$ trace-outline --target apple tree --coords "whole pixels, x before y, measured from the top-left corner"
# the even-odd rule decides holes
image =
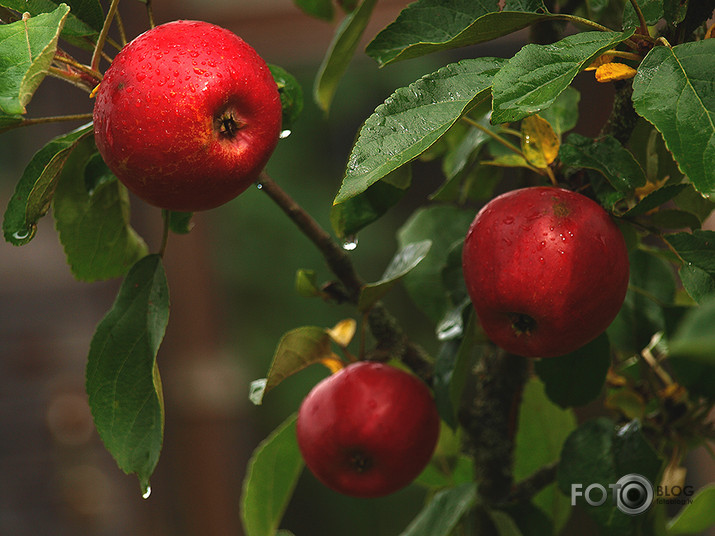
[[[606,534],[695,534],[713,523],[715,487],[698,489],[675,515],[665,505],[684,488],[686,454],[704,445],[712,457],[713,424],[709,419],[715,398],[715,233],[704,227],[715,206],[715,41],[711,25],[714,0],[416,0],[371,39],[363,52],[382,67],[432,54],[455,59],[394,91],[364,121],[355,136],[330,212],[331,230],[325,229],[262,168],[276,143],[300,120],[305,91],[287,70],[261,61],[214,65],[232,54],[200,57],[200,36],[153,41],[139,60],[128,56],[134,40],[124,32],[118,3],[0,0],[0,130],[41,127],[48,122],[85,121],[85,125],[52,139],[29,160],[4,211],[3,236],[17,247],[32,241],[39,220],[51,211],[72,274],[82,282],[123,278],[115,303],[98,325],[88,351],[86,387],[96,429],[121,471],[136,474],[145,496],[163,444],[164,408],[157,356],[169,318],[169,291],[161,257],[172,234],[190,232],[192,211],[208,209],[205,196],[229,200],[254,182],[317,248],[332,276],[320,282],[313,269],[296,266],[296,299],[324,300],[326,307],[349,304],[354,315],[325,328],[303,318],[266,352],[274,352],[270,369],[245,390],[257,407],[286,378],[310,366],[326,366],[339,379],[365,361],[383,362],[430,393],[383,423],[381,413],[414,396],[380,377],[347,387],[347,405],[328,398],[328,426],[317,430],[297,408],[285,408],[286,420],[252,453],[239,506],[247,536],[289,534],[279,526],[305,462],[317,459],[348,493],[364,475],[387,481],[380,489],[394,491],[390,463],[418,460],[407,480],[425,490],[424,508],[402,532],[403,536],[464,534],[533,535],[560,534],[577,503]],[[368,26],[377,1],[294,0],[302,15],[340,21],[312,86],[312,98],[326,114]],[[357,235],[398,205],[418,175],[411,172],[428,162],[439,165],[442,181],[394,233],[398,248],[380,280],[366,281],[352,263]],[[54,117],[32,116],[32,96],[47,76],[63,79],[97,100],[95,113]],[[574,133],[580,114],[594,114],[572,83],[577,76],[592,76],[613,105],[596,136]],[[129,223],[129,189],[162,213],[166,233],[160,250],[153,253]],[[431,326],[431,345],[419,344],[382,300],[399,284]],[[511,57],[474,57],[471,46],[524,30],[530,41]],[[137,153],[179,135],[201,143],[176,153],[137,158]],[[343,452],[330,442],[334,429],[357,443],[370,434],[370,447],[348,453],[351,463],[340,465]],[[491,203],[535,186],[546,192],[548,205]],[[436,449],[434,428],[403,430],[406,422],[435,411],[442,429]],[[557,191],[582,198],[601,216],[596,225],[578,208],[558,199]],[[146,125],[114,126],[132,119],[128,95],[147,108]],[[521,344],[539,336],[539,346],[510,345],[492,326],[495,315]],[[600,407],[600,417],[577,421],[574,410],[589,403]],[[169,167],[193,188],[177,195]],[[263,140],[246,133],[271,123]],[[490,234],[465,244],[479,231],[480,217]],[[248,115],[242,105],[251,95],[259,101]],[[396,445],[384,467],[377,454]],[[147,57],[156,64],[143,72],[136,66]],[[241,153],[214,167],[217,155]],[[246,76],[225,95],[227,81]],[[147,28],[157,28],[149,3]],[[317,416],[314,401],[304,415]]]

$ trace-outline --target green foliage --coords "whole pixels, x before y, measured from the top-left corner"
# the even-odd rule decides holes
[[[544,2],[539,0],[416,0],[373,38],[364,52],[381,67],[430,54],[444,65],[393,91],[358,128],[329,217],[337,239],[354,245],[356,235],[393,212],[403,218],[393,237],[398,249],[378,280],[366,284],[351,262],[360,252],[347,253],[296,204],[280,205],[321,251],[336,280],[319,283],[314,269],[299,269],[294,283],[298,295],[348,306],[360,321],[346,320],[329,329],[303,322],[280,338],[265,377],[251,383],[250,399],[258,405],[289,377],[318,362],[334,371],[347,361],[369,357],[402,362],[429,383],[444,426],[433,461],[415,482],[425,490],[425,505],[401,536],[491,533],[504,536],[560,534],[573,510],[570,500],[572,484],[609,486],[627,473],[640,473],[657,487],[691,449],[715,439],[709,415],[715,390],[715,231],[703,228],[713,211],[715,187],[715,39],[703,39],[702,3],[670,0]],[[71,273],[84,282],[124,277],[114,305],[97,327],[88,354],[86,391],[99,435],[123,471],[136,474],[145,493],[162,447],[164,410],[156,357],[168,322],[169,300],[161,254],[153,254],[131,226],[128,194],[95,150],[91,124],[53,138],[29,160],[4,213],[3,236],[13,246],[27,245],[50,207]],[[504,378],[486,368],[490,360],[507,359],[487,338],[469,301],[462,272],[462,244],[477,209],[501,191],[548,183],[584,193],[609,211],[627,239],[630,262],[629,288],[621,310],[605,333],[568,355],[534,361],[524,377]],[[49,74],[90,91],[102,76],[58,48],[63,41],[93,53],[106,16],[98,0],[0,0],[0,132],[45,121],[25,118],[36,90]],[[250,461],[241,498],[241,517],[247,536],[291,534],[278,528],[303,468],[292,415],[256,448]],[[712,525],[713,486],[704,488],[671,520],[661,504],[638,516],[626,516],[611,500],[598,507],[578,501],[605,534],[693,534]],[[316,75],[311,93],[321,113],[327,114],[373,17],[376,0],[344,0],[337,3],[344,15]],[[626,64],[636,71],[633,79],[616,80],[613,111],[607,121],[572,85],[602,62]],[[303,87],[286,68],[270,65],[281,95],[284,130],[295,130],[304,112]],[[410,311],[427,322],[418,346],[385,309],[397,286],[403,286]],[[535,39],[510,57],[475,57],[483,49],[471,47],[527,28]],[[478,427],[489,428],[484,436],[510,455],[511,466],[500,467],[509,496],[495,496],[488,475],[496,457],[475,440]],[[333,0],[294,0],[300,11],[324,21],[334,21],[337,12]],[[165,234],[191,232],[193,214],[164,212]],[[501,399],[487,400],[479,387],[508,384],[507,379],[520,384]],[[497,407],[508,426],[498,421],[474,422],[483,407]],[[605,122],[598,135],[584,135],[579,120]],[[578,422],[572,408],[582,406],[602,417]],[[596,70],[596,92],[611,82]]]

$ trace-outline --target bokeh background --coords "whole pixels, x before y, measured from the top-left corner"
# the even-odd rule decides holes
[[[287,380],[257,408],[247,401],[250,381],[265,376],[273,351],[283,332],[304,325],[331,326],[354,312],[297,295],[293,287],[296,269],[316,269],[320,280],[330,277],[316,250],[263,193],[254,187],[228,205],[194,217],[195,227],[188,236],[172,235],[165,261],[172,301],[169,329],[158,357],[164,387],[167,420],[164,447],[148,501],[141,498],[137,479],[119,471],[94,430],[84,391],[84,366],[93,329],[112,304],[120,281],[81,284],[71,277],[50,216],[41,220],[36,238],[22,249],[0,243],[0,536],[241,536],[238,504],[247,460],[259,441],[296,409],[309,388],[328,373],[314,366]],[[202,1],[198,0],[152,0],[156,23],[182,18],[207,20],[231,29],[253,45],[268,62],[284,66],[300,80],[306,93],[305,109],[292,134],[280,143],[267,169],[274,179],[328,229],[330,204],[340,184],[346,159],[361,122],[394,90],[441,66],[444,62],[477,55],[512,56],[527,39],[524,33],[444,55],[404,62],[379,70],[373,61],[359,52],[340,86],[329,117],[318,110],[311,100],[312,83],[336,25],[305,17],[289,0]],[[401,532],[423,505],[424,496],[415,486],[383,499],[351,500],[323,488],[305,471],[282,524],[299,536],[352,535],[392,536]],[[396,248],[394,232],[442,179],[437,166],[420,164],[407,197],[384,218],[361,233],[352,257],[365,280],[378,280]],[[25,165],[44,142],[76,125],[33,126],[0,135],[0,205],[4,208]],[[55,80],[46,80],[30,105],[32,116],[43,116],[90,111],[92,103],[85,93]],[[598,131],[611,96],[588,77],[578,77],[576,84],[582,93],[580,133],[591,135]],[[429,324],[398,288],[387,301],[414,339],[434,350]],[[161,233],[161,212],[133,199],[132,223],[155,252]],[[396,17],[406,0],[381,0],[365,36],[369,39]],[[142,2],[123,2],[120,9],[130,39],[148,27]],[[711,482],[714,464],[703,455],[691,459],[692,485]],[[571,525],[583,536],[593,533],[588,520],[577,515]]]

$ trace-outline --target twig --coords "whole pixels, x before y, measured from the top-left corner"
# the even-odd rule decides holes
[[[649,35],[648,30],[647,23],[645,19],[644,15],[641,9],[636,0],[630,0],[630,2],[633,7],[639,21],[640,27],[639,29],[641,34],[645,35]]]
[[[505,502],[511,503],[528,501],[544,488],[553,482],[556,478],[558,466],[558,461],[542,467],[532,474],[514,485]]]
[[[107,40],[108,32],[115,14],[117,11],[119,0],[112,0],[107,13],[102,29],[99,34],[91,60],[90,66],[93,70],[98,71],[101,57],[101,53],[105,42]]]
[[[93,116],[92,112],[83,114],[75,114],[60,116],[54,116],[25,119],[21,122],[12,126],[11,128],[16,128],[48,123],[70,121],[91,120]]]

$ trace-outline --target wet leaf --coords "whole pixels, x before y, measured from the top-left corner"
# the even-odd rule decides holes
[[[556,158],[559,152],[560,142],[558,136],[547,121],[538,115],[534,115],[523,119],[521,123],[521,143],[522,151],[531,165],[541,169],[547,168]]]

